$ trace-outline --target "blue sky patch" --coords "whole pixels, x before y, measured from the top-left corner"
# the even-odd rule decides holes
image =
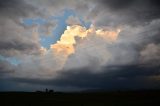
[[[2,61],[6,61],[13,65],[17,65],[21,63],[22,62],[18,59],[14,57],[5,57],[1,55],[0,56],[0,60]]]
[[[60,38],[67,26],[66,20],[67,20],[69,16],[77,16],[73,10],[69,10],[68,9],[64,10],[64,11],[63,15],[57,16],[52,16],[48,19],[51,20],[56,20],[57,22],[57,24],[55,28],[53,29],[52,34],[53,35],[49,36],[43,35],[41,33],[39,30],[40,36],[41,34],[40,39],[41,39],[40,42],[43,47],[48,48],[51,46],[49,45],[56,43]],[[42,25],[46,23],[47,23],[48,20],[42,19],[43,18],[38,18],[36,19],[25,19],[23,20],[23,24],[28,25],[26,26],[31,26],[36,24],[37,25]],[[83,27],[84,25],[86,28],[90,28],[89,27],[91,24],[92,23],[83,21],[83,18],[82,17],[78,17]]]

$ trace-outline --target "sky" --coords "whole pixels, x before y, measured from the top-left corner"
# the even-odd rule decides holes
[[[160,89],[160,11],[160,4],[159,0],[1,0],[0,3],[0,77],[0,91],[30,91],[43,90],[46,88],[58,91],[78,91],[92,89],[115,90],[126,90],[149,89]]]

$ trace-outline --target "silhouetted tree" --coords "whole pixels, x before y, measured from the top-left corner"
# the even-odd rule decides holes
[[[55,91],[53,90],[49,90],[49,93],[53,93]]]
[[[45,92],[48,92],[48,89],[46,88]]]
[[[38,90],[34,92],[40,93],[43,92]]]

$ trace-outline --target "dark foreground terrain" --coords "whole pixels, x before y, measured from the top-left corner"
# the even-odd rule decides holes
[[[160,106],[160,91],[126,91],[124,92],[93,92],[69,93],[61,93],[55,92],[55,93],[35,92],[1,92],[0,95],[0,101],[1,106]]]

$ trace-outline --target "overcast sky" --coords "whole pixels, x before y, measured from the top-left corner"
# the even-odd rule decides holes
[[[30,91],[41,90],[48,88],[63,91],[69,91],[91,89],[122,90],[147,89],[160,89],[160,4],[159,0],[1,0],[0,3],[0,91]]]

